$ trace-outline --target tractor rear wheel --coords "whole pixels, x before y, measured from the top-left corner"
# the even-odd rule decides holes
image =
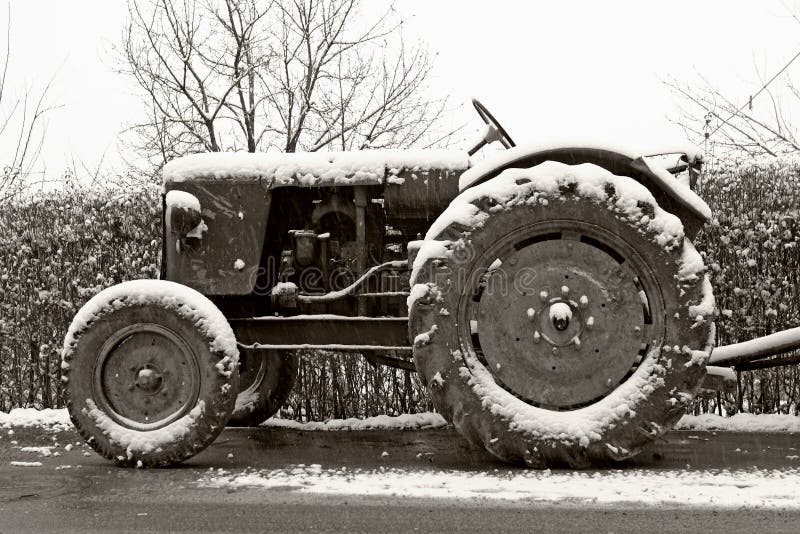
[[[432,226],[413,265],[410,316],[415,365],[427,384],[436,408],[467,438],[503,460],[539,467],[564,465],[579,467],[628,458],[676,424],[700,386],[713,337],[713,298],[701,258],[684,234],[680,220],[660,209],[650,193],[634,180],[614,175],[595,165],[571,166],[548,161],[531,169],[514,169],[461,194]]]
[[[288,398],[295,383],[299,364],[299,357],[294,353],[271,350],[240,349],[240,377],[239,390],[233,414],[227,426],[257,426],[276,413]]]
[[[72,421],[83,438],[99,454],[120,464],[143,467],[171,465],[186,460],[208,446],[223,429],[233,410],[238,384],[238,355],[235,337],[223,314],[205,297],[196,291],[172,282],[153,280],[138,280],[111,287],[92,298],[76,315],[66,336],[62,360],[62,377],[68,397],[67,405]]]

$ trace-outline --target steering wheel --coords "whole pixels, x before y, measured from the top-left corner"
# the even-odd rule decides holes
[[[485,145],[498,140],[505,148],[511,148],[516,146],[516,144],[503,127],[481,102],[473,98],[472,103],[480,117],[489,127],[483,139],[476,144],[473,148],[468,151],[469,155],[472,155]]]

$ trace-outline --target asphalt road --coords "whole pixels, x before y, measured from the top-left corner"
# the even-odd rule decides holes
[[[79,445],[75,432],[50,433],[37,429],[15,429],[13,436],[3,435],[0,441],[0,533],[49,532],[326,532],[627,532],[799,532],[800,510],[720,509],[683,507],[659,508],[632,503],[612,506],[569,503],[518,502],[481,499],[444,499],[306,494],[290,488],[209,488],[197,483],[210,470],[280,469],[290,465],[318,463],[325,467],[374,468],[381,466],[417,470],[483,471],[509,468],[469,445],[450,429],[411,431],[308,432],[273,428],[227,429],[211,447],[179,468],[144,470],[118,468]],[[685,432],[670,432],[666,439],[625,467],[633,469],[693,469],[782,468],[800,443],[797,435]],[[55,438],[60,456],[41,457],[18,447],[52,445]],[[42,467],[13,467],[12,461],[41,461]],[[66,443],[73,443],[73,450],[65,451]]]

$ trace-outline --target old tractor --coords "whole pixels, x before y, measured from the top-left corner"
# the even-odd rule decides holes
[[[629,458],[676,424],[703,385],[730,383],[729,369],[706,367],[714,341],[714,301],[702,258],[691,241],[712,213],[691,189],[701,170],[701,157],[691,150],[667,150],[647,156],[619,148],[595,145],[546,145],[518,147],[483,105],[473,102],[485,125],[482,140],[470,150],[383,150],[351,152],[275,154],[227,153],[195,154],[170,162],[164,169],[162,279],[125,282],[96,294],[77,314],[65,339],[62,368],[71,419],[96,452],[123,465],[156,466],[181,462],[210,445],[226,425],[257,425],[275,413],[291,391],[298,364],[298,351],[306,349],[360,353],[371,362],[419,372],[437,409],[463,436],[503,460],[539,467],[554,465],[581,467]],[[773,353],[762,346],[726,349],[734,360],[762,359]],[[507,148],[473,165],[470,156],[490,141]],[[798,344],[791,337],[779,349]]]

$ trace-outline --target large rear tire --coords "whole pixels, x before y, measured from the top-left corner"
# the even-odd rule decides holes
[[[90,300],[76,315],[65,339],[62,364],[62,377],[68,397],[67,405],[71,419],[80,434],[100,455],[124,465],[147,467],[172,465],[188,459],[208,446],[223,429],[233,410],[238,384],[238,354],[234,335],[224,316],[206,297],[191,289],[172,282],[151,280],[140,280],[120,284],[105,290]]]
[[[573,166],[549,162],[530,169],[514,169],[461,194],[433,225],[414,262],[410,303],[410,331],[417,370],[425,380],[437,409],[467,438],[502,459],[535,467],[558,466],[584,467],[631,457],[674,425],[691,402],[702,381],[713,338],[713,300],[701,257],[684,236],[680,220],[660,209],[650,193],[633,179],[615,176],[595,165]]]
[[[296,381],[299,364],[299,357],[293,353],[270,350],[260,351],[252,349],[240,349],[240,377],[239,390],[233,414],[227,426],[258,426],[276,413],[287,400]]]

